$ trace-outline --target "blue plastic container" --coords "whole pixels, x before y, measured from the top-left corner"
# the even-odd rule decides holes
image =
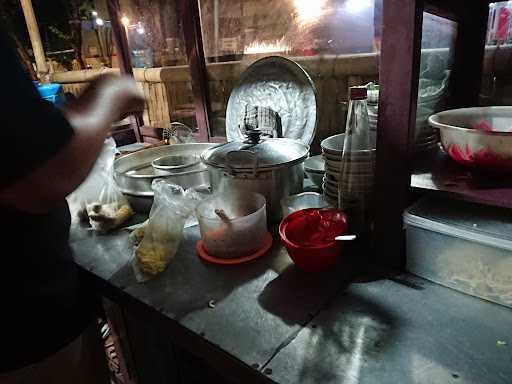
[[[63,90],[62,85],[57,83],[49,83],[47,84],[38,84],[37,87],[38,91],[42,98],[53,103],[58,106],[62,105],[65,101],[65,96]]]
[[[56,95],[60,92],[62,92],[62,85],[57,83],[50,83],[46,84],[38,84],[37,88],[40,94],[43,98]]]

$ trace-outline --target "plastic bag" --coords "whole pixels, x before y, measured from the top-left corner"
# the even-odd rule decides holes
[[[142,226],[132,233],[132,239],[136,242],[142,238],[136,249],[133,265],[137,281],[145,281],[163,272],[177,253],[183,234],[186,221],[193,212],[196,206],[202,199],[199,193],[191,189],[185,191],[182,187],[167,182],[161,179],[157,179],[151,184],[154,191],[154,200],[147,224]]]
[[[133,215],[133,211],[126,198],[119,189],[116,184],[114,178],[114,163],[116,151],[116,146],[113,138],[108,138],[105,142],[102,150],[92,170],[87,178],[82,184],[68,199],[72,211],[78,219],[82,221],[88,221],[93,229],[100,232],[106,232],[119,227],[121,225]]]

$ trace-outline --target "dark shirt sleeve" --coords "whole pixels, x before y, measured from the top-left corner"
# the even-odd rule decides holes
[[[0,30],[0,52],[2,52],[0,63],[0,73],[4,74],[0,94],[0,131],[2,135],[2,146],[0,152],[0,161],[2,168],[0,175],[0,186],[6,186],[27,175],[55,155],[64,147],[73,135],[73,130],[61,111],[48,102],[42,99],[23,67],[15,50],[12,41],[4,31]]]

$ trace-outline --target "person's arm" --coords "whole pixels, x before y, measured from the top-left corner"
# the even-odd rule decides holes
[[[142,110],[144,103],[143,96],[132,79],[109,76],[97,79],[81,96],[64,108],[63,113],[66,119],[73,129],[73,134],[64,146],[53,156],[29,173],[6,187],[0,189],[0,202],[28,212],[38,213],[44,212],[77,188],[86,177],[93,166],[102,147],[105,138],[110,131],[112,123],[130,113]],[[43,121],[50,116],[38,116]]]

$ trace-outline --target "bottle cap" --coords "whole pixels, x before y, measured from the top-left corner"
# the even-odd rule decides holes
[[[363,100],[367,98],[367,88],[363,86],[353,86],[355,87],[350,87],[350,100]]]

